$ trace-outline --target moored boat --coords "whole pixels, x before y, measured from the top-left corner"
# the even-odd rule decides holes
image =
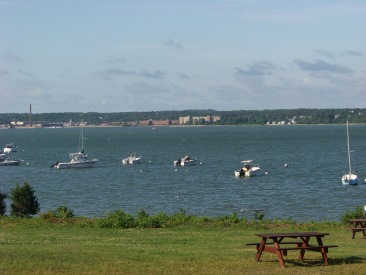
[[[11,158],[8,157],[7,154],[0,154],[0,166],[16,166],[18,165],[23,161],[19,160],[15,160]]]
[[[129,152],[128,156],[129,157],[122,159],[122,164],[124,165],[128,164],[132,164],[140,162],[142,158],[140,157],[142,156],[137,156],[137,153],[135,152]]]
[[[358,179],[357,175],[352,173],[351,163],[350,150],[349,134],[348,125],[348,120],[346,125],[347,127],[347,148],[348,166],[348,173],[344,174],[342,177],[342,184],[345,185],[357,185],[358,183]]]
[[[91,168],[97,161],[98,163],[98,159],[94,158],[89,159],[87,154],[85,154],[84,149],[84,144],[83,127],[81,127],[80,148],[79,152],[75,153],[70,153],[69,156],[69,161],[65,162],[61,162],[57,161],[53,164],[52,163],[51,168],[63,169],[78,168]]]
[[[191,158],[191,157],[187,155],[188,156],[186,156],[175,161],[172,163],[176,166],[188,166],[196,164],[196,160]]]
[[[4,154],[5,153],[16,152],[17,150],[17,145],[16,147],[13,143],[9,143],[8,145],[7,143],[3,149]]]
[[[260,169],[259,165],[254,165],[252,160],[245,160],[240,162],[243,163],[243,167],[238,171],[234,171],[235,177],[250,177],[258,175]]]

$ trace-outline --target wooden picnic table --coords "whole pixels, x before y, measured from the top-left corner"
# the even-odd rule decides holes
[[[365,232],[366,228],[366,219],[364,218],[360,218],[356,219],[352,219],[348,221],[353,223],[353,227],[349,229],[351,229],[353,234],[352,235],[352,239],[354,239],[356,231],[357,232],[362,232],[364,237],[366,236]]]
[[[280,266],[285,267],[283,256],[287,256],[287,250],[299,250],[300,252],[298,258],[302,261],[307,250],[312,251],[321,252],[325,265],[328,265],[328,257],[327,259],[328,248],[333,247],[337,247],[337,245],[324,245],[322,239],[324,236],[329,235],[329,233],[311,232],[292,232],[288,233],[266,233],[254,234],[262,239],[260,243],[252,243],[247,245],[256,245],[257,252],[255,258],[258,263],[263,252],[267,252],[277,254]],[[314,239],[316,240],[316,244],[311,246],[310,241]],[[297,241],[288,241],[288,239],[300,239]],[[268,242],[266,241],[271,240]]]

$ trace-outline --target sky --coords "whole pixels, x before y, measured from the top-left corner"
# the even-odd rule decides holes
[[[33,113],[74,112],[134,112],[199,109],[214,109],[220,111],[313,108],[366,108],[366,1],[358,0],[185,0],[0,0],[0,113],[27,113],[31,104]]]

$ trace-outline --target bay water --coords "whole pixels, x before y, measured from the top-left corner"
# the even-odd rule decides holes
[[[214,126],[178,127],[84,127],[84,133],[86,153],[100,160],[93,168],[57,170],[49,167],[56,161],[66,161],[69,153],[76,151],[81,128],[33,129],[0,129],[0,147],[12,142],[18,146],[18,152],[10,154],[15,158],[24,160],[18,167],[0,167],[0,191],[9,194],[13,187],[26,181],[33,187],[43,213],[64,204],[78,216],[99,217],[119,209],[134,215],[141,209],[152,215],[161,212],[172,214],[183,210],[192,215],[215,217],[236,213],[240,217],[252,218],[256,211],[263,212],[266,219],[292,219],[297,221],[322,220],[338,221],[345,212],[366,204],[366,142],[366,125],[349,125],[352,168],[361,180],[358,186],[342,186],[341,177],[348,169],[347,156],[346,125],[296,125],[292,126]],[[234,178],[234,171],[241,167],[240,161],[250,159],[261,166],[261,175],[251,178]],[[186,155],[198,160],[197,164],[189,167],[175,167],[172,162]],[[143,156],[140,164],[122,165],[122,159],[131,151]],[[7,213],[11,202],[7,201]]]

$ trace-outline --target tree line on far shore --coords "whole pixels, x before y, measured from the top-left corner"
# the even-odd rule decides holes
[[[197,110],[169,111],[133,112],[116,112],[110,113],[88,112],[40,113],[35,113],[31,115],[28,113],[4,113],[0,114],[0,125],[8,125],[13,121],[32,121],[53,123],[78,122],[84,121],[91,125],[100,125],[103,123],[111,123],[117,125],[122,125],[129,122],[145,120],[178,120],[179,117],[194,116],[220,116],[220,120],[214,123],[218,125],[246,125],[287,124],[344,124],[347,120],[351,123],[366,123],[366,108],[324,109],[308,109],[304,108],[302,109],[246,110],[220,111],[211,109]]]

